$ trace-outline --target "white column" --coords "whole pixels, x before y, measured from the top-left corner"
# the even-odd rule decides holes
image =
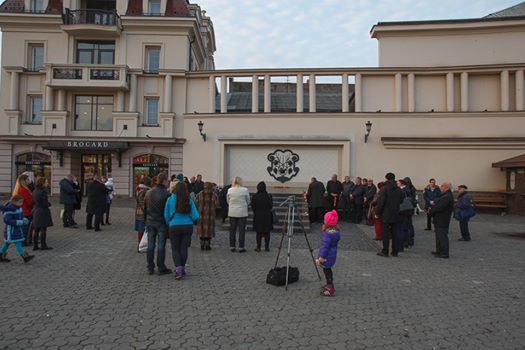
[[[221,82],[220,101],[220,112],[223,113],[227,113],[227,77],[223,75],[222,77],[221,75]]]
[[[208,112],[211,113],[215,113],[216,109],[216,95],[215,76],[211,75],[209,78],[209,103]]]
[[[454,110],[454,73],[450,72],[446,74],[446,108],[447,112],[453,112]]]
[[[303,74],[298,74],[296,78],[297,79],[296,86],[296,112],[300,113],[304,112],[304,91],[303,78]]]
[[[173,89],[172,76],[168,74],[168,75],[165,76],[164,81],[164,112],[169,113],[173,112],[172,111],[172,107]]]
[[[57,110],[61,111],[65,111],[66,109],[66,92],[64,89],[60,89],[59,91],[58,89],[58,105]]]
[[[516,110],[520,111],[524,110],[524,70],[519,70],[515,72],[517,73],[515,78],[516,86],[515,92],[516,90]]]
[[[271,83],[270,76],[265,74],[264,79],[264,112],[266,113],[270,113],[271,111]]]
[[[253,74],[252,79],[252,113],[258,113],[259,109],[259,85],[258,76]]]
[[[130,83],[130,89],[129,108],[129,112],[136,112],[137,110],[137,75],[135,74],[131,74]]]
[[[46,86],[45,91],[45,106],[44,110],[48,110],[49,111],[54,110],[53,101],[53,88],[49,87]]]
[[[358,112],[362,112],[362,75],[359,73],[355,75],[355,99],[354,97],[355,103],[355,112],[360,113]]]
[[[341,100],[342,106],[342,112],[344,113],[349,112],[349,90],[348,79],[348,75],[349,74],[345,73],[342,76],[342,102]]]
[[[402,110],[402,75],[401,73],[397,73],[396,75],[395,73],[395,111],[397,112],[401,112]]]
[[[501,106],[501,111],[509,111],[509,72],[510,71],[506,70],[500,73],[500,86]]]
[[[316,79],[315,74],[310,74],[309,79],[309,112],[313,113],[316,112]]]
[[[415,74],[411,73],[409,74],[408,75],[408,112],[415,112]]]
[[[466,72],[462,72],[460,77],[461,93],[461,112],[468,112],[469,108],[469,98],[468,77],[468,73]]]
[[[125,111],[124,107],[125,103],[125,95],[124,91],[118,91],[117,96],[117,112],[123,112]]]
[[[18,72],[12,72],[11,75],[11,84],[10,88],[11,92],[10,97],[10,103],[9,108],[12,110],[18,110],[19,108],[19,74]]]

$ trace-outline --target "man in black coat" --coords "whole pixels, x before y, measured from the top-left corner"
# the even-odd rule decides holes
[[[340,181],[338,181],[337,176],[335,173],[333,176],[332,174],[331,180],[327,182],[326,189],[327,194],[328,192],[329,206],[330,210],[337,210],[339,198],[343,189],[342,185]]]
[[[100,226],[106,207],[106,198],[108,191],[104,183],[102,183],[99,175],[94,175],[93,180],[87,186],[86,192],[87,196],[87,203],[86,210],[87,214],[86,219],[86,227],[88,230],[93,228],[92,223],[94,215],[95,217],[95,223],[94,225],[95,231],[101,231]]]
[[[341,214],[342,219],[346,221],[350,221],[351,210],[351,206],[350,195],[354,189],[355,185],[353,181],[351,181],[349,176],[345,176],[344,181],[342,184],[342,191],[340,200],[342,211],[342,216]]]
[[[398,244],[398,224],[400,219],[399,214],[400,205],[402,202],[404,197],[400,188],[398,187],[393,173],[387,173],[385,177],[387,181],[380,193],[376,210],[376,217],[381,219],[383,231],[383,250],[376,255],[385,257],[389,257],[389,240],[392,239],[392,256],[397,257],[399,249]]]
[[[360,177],[356,177],[355,181],[355,185],[353,190],[350,195],[351,205],[352,206],[351,213],[351,221],[357,224],[360,224],[363,218],[363,210],[364,200],[366,193],[366,187],[362,183]]]
[[[372,225],[373,225],[373,220],[369,220],[368,214],[370,210],[370,205],[374,197],[377,192],[377,188],[374,184],[372,179],[367,179],[369,180],[364,179],[364,185],[366,185],[365,191],[366,191],[364,199],[365,199],[364,204],[364,211],[367,223],[367,224]]]
[[[434,221],[436,245],[436,251],[432,252],[435,257],[442,258],[449,258],[449,240],[448,238],[449,226],[454,208],[454,198],[451,189],[451,185],[449,182],[445,182],[440,185],[441,194],[439,198],[435,201],[435,205],[429,209]]]
[[[311,223],[316,222],[322,223],[323,217],[324,202],[324,198],[325,188],[322,182],[317,181],[316,177],[312,177],[311,182],[308,188],[307,195],[306,194],[309,207],[309,217]]]

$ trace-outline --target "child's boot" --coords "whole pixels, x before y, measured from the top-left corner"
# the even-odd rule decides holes
[[[335,294],[335,290],[333,284],[329,284],[325,286],[323,292],[322,290],[321,295],[326,296],[334,296]]]
[[[10,262],[10,259],[7,258],[7,253],[3,253],[1,254],[0,255],[0,262],[6,262],[4,263]]]
[[[24,263],[26,263],[33,259],[35,257],[34,255],[30,255],[26,252],[25,251],[22,257],[24,261]]]

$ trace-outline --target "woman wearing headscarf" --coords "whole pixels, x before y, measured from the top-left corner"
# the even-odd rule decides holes
[[[256,233],[256,242],[257,246],[255,251],[260,253],[261,249],[262,237],[264,237],[265,243],[265,250],[269,252],[270,233],[273,228],[273,216],[272,212],[273,206],[273,201],[271,195],[267,193],[265,182],[260,182],[257,186],[257,193],[251,198],[251,206],[254,214],[253,223],[253,229]]]
[[[23,197],[23,203],[22,207],[23,213],[23,217],[29,221],[29,224],[23,225],[23,231],[25,239],[23,243],[24,246],[30,246],[32,242],[32,238],[29,234],[29,229],[33,207],[33,201],[32,194],[29,188],[30,180],[28,174],[21,174],[17,179],[14,189],[13,188],[12,196],[18,195]]]
[[[216,210],[218,203],[218,198],[214,191],[213,184],[210,182],[205,182],[204,185],[203,190],[196,195],[195,203],[199,214],[199,219],[197,223],[197,229],[196,231],[197,235],[200,239],[200,244],[201,250],[211,250],[211,240],[215,235],[215,224]]]

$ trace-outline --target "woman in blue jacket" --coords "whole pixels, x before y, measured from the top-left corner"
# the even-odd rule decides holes
[[[462,185],[458,186],[458,192],[459,192],[456,204],[454,210],[454,218],[458,220],[462,237],[458,241],[470,241],[471,239],[469,230],[468,223],[470,219],[475,213],[473,207],[472,201],[468,192],[467,191],[467,185]]]
[[[176,184],[173,194],[168,199],[164,211],[164,217],[166,222],[169,227],[169,236],[171,244],[172,254],[175,266],[175,278],[179,280],[186,275],[185,268],[188,255],[188,249],[193,231],[193,227],[199,218],[198,212],[194,203],[190,198],[186,185],[182,182]]]

